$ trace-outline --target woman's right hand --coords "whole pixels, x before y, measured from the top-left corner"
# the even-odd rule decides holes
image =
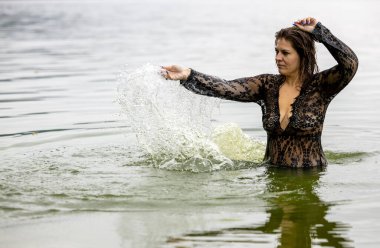
[[[182,68],[181,66],[175,65],[172,65],[168,66],[162,66],[161,74],[164,78],[172,80],[185,80],[189,77],[191,70],[190,68]]]
[[[312,33],[314,29],[318,22],[318,20],[312,17],[308,17],[306,18],[300,19],[293,24],[302,30],[307,32]]]

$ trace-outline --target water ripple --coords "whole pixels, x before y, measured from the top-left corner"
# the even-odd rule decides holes
[[[122,128],[129,127],[126,125],[122,125],[120,126],[106,127],[102,127],[84,128],[64,128],[52,129],[40,130],[36,130],[21,132],[16,133],[0,134],[0,137],[6,137],[13,136],[15,137],[29,135],[35,135],[43,133],[56,132],[68,131],[77,130],[96,130],[105,129],[103,130],[109,129]]]

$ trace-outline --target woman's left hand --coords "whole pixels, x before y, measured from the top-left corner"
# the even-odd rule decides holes
[[[311,33],[314,29],[316,25],[318,22],[318,20],[312,17],[308,17],[306,18],[300,19],[292,24],[304,31],[309,32]]]

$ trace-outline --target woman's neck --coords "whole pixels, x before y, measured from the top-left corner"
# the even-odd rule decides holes
[[[289,86],[294,87],[301,87],[302,84],[300,78],[299,74],[295,74],[293,75],[287,75],[286,77],[285,84],[286,82]]]

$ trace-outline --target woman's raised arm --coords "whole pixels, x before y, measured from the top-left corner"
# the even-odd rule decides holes
[[[189,68],[182,68],[178,66],[167,66],[162,68],[166,71],[162,73],[165,78],[175,80],[180,80],[180,84],[184,86],[187,89],[197,94],[210,96],[230,100],[245,102],[256,102],[263,99],[263,84],[268,75],[264,74],[253,77],[248,77],[231,80],[226,80],[216,77],[201,73]]]
[[[353,78],[358,68],[358,59],[354,52],[344,43],[333,35],[329,30],[314,18],[310,17],[301,19],[293,24],[302,30],[303,30],[311,33],[316,41],[323,43],[338,63],[338,65],[317,74],[318,80],[321,84],[321,89],[327,101],[331,101]]]
[[[323,43],[338,63],[339,64],[329,69],[322,71],[318,76],[321,83],[321,88],[327,100],[330,101],[350,82],[356,73],[358,66],[358,59],[354,52],[347,45],[337,38],[324,26],[319,22],[312,33],[316,41]]]

